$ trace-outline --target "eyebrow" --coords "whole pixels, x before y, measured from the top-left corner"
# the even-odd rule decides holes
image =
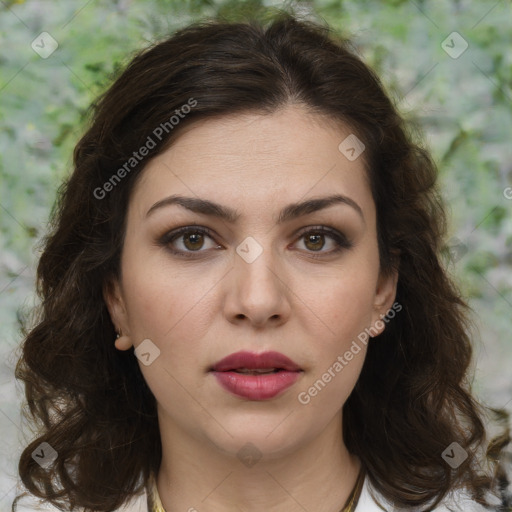
[[[219,218],[231,223],[236,223],[240,216],[237,211],[227,206],[216,203],[206,199],[176,195],[172,195],[159,201],[152,205],[146,214],[147,217],[159,209],[167,206],[176,204],[196,213]],[[282,209],[277,220],[277,225],[311,213],[325,209],[336,204],[343,204],[352,207],[364,221],[364,216],[361,208],[354,200],[347,196],[340,194],[336,194],[321,198],[311,199],[301,202],[289,204]]]

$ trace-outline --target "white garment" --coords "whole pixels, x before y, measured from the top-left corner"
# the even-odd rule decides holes
[[[489,510],[469,499],[466,495],[461,492],[457,492],[445,499],[442,504],[431,511],[434,512],[489,512]],[[397,512],[397,509],[389,506],[382,496],[374,491],[373,492],[377,498],[386,508],[380,508],[370,494],[369,478],[366,477],[355,512],[393,512]],[[143,493],[138,495],[122,507],[117,509],[116,512],[148,512],[146,490]],[[54,512],[59,510],[46,504],[37,506],[37,501],[34,497],[31,502],[26,498],[19,502],[18,512]],[[403,508],[399,512],[406,512]],[[415,512],[412,508],[408,512]]]
[[[468,495],[460,491],[448,495],[432,512],[489,512],[489,509],[485,508],[477,503],[469,499]],[[371,496],[370,491],[369,479],[366,477],[355,512],[394,512],[398,510],[390,505],[380,494],[373,490],[373,493],[379,501],[385,508],[381,508]],[[399,512],[404,512],[408,510],[412,512],[419,510],[419,508],[413,509],[405,509],[401,508]],[[422,511],[427,507],[423,506]]]

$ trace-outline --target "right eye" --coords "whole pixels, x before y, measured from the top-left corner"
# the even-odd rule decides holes
[[[169,249],[172,253],[180,256],[189,257],[194,253],[207,252],[199,250],[204,246],[205,237],[212,239],[212,232],[208,228],[195,226],[187,226],[167,233],[160,239],[160,244]],[[175,242],[180,240],[183,248],[177,249],[176,248]],[[214,248],[221,248],[218,244]]]

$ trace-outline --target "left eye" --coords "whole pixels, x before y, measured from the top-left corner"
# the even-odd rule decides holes
[[[299,240],[304,239],[304,244],[310,253],[320,253],[318,254],[311,254],[312,257],[320,257],[338,252],[344,249],[348,249],[353,246],[343,234],[335,230],[322,226],[310,228],[299,235]],[[192,253],[205,252],[201,251],[206,237],[213,241],[212,233],[208,228],[198,227],[184,227],[164,235],[159,243],[168,248],[172,253],[181,256],[189,257]],[[329,251],[320,251],[325,247],[325,238],[330,238],[334,243],[334,248]],[[176,240],[181,240],[183,245],[184,249],[172,247]],[[217,244],[213,244],[212,248],[222,248]]]
[[[306,231],[301,233],[300,238],[305,240],[304,243],[306,247],[320,254],[312,254],[311,257],[320,257],[339,252],[344,249],[349,249],[352,247],[352,243],[341,233],[333,229],[322,226],[319,226],[314,228],[310,228]],[[330,238],[334,243],[334,250],[319,252],[325,245],[325,238]]]

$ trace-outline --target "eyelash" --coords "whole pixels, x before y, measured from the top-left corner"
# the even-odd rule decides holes
[[[315,226],[307,228],[298,235],[298,240],[311,233],[328,235],[335,242],[337,247],[330,251],[317,254],[311,251],[310,256],[317,259],[332,255],[340,252],[345,249],[349,249],[353,247],[353,243],[348,240],[345,235],[333,229],[323,226]],[[195,253],[206,252],[201,250],[195,251],[178,251],[171,248],[170,244],[181,236],[188,233],[200,233],[209,237],[213,240],[213,233],[209,228],[192,226],[187,226],[167,233],[159,239],[159,244],[167,249],[173,254],[182,257],[188,258],[195,257]]]

